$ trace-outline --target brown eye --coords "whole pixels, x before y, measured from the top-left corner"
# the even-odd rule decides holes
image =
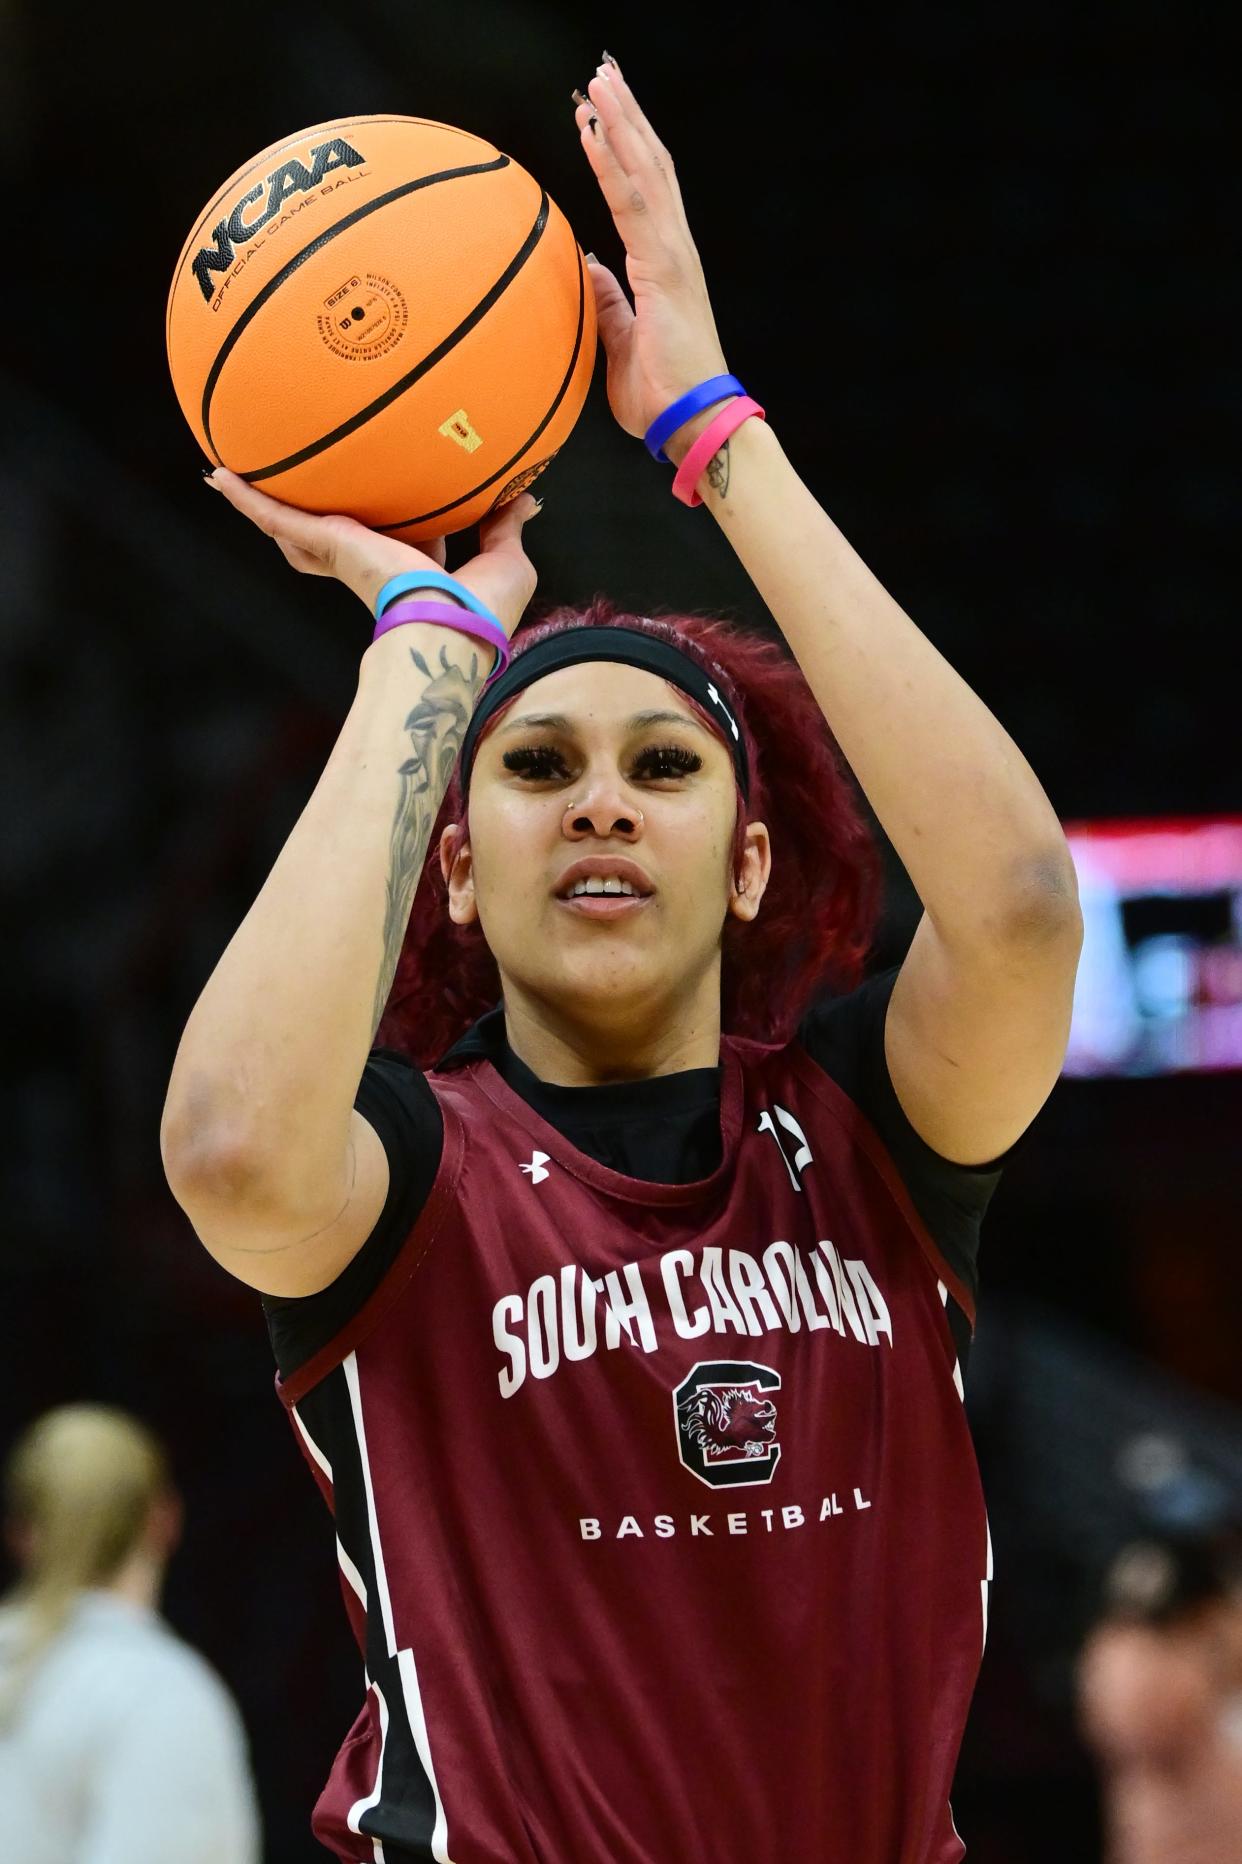
[[[519,747],[505,752],[502,760],[505,768],[515,774],[533,781],[555,779],[567,774],[565,763],[559,751],[552,745]]]
[[[697,753],[681,745],[648,746],[636,757],[633,774],[650,780],[656,780],[683,777],[702,769],[702,760]]]

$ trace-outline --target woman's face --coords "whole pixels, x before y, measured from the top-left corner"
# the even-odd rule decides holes
[[[721,935],[727,913],[748,921],[757,913],[770,866],[767,831],[761,823],[749,824],[739,892],[732,869],[736,798],[732,756],[679,692],[653,673],[620,663],[592,662],[551,672],[522,691],[478,748],[471,780],[467,836],[449,867],[450,830],[441,845],[453,919],[462,925],[478,918],[505,985],[573,1014],[623,1010],[626,1004],[673,1007],[718,976]]]

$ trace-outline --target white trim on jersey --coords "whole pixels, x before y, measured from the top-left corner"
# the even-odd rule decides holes
[[[436,1812],[431,1841],[432,1855],[438,1864],[452,1864],[447,1847],[447,1822],[433,1765],[416,1665],[411,1648],[397,1649],[391,1602],[376,1512],[374,1493],[365,1433],[356,1352],[351,1352],[343,1363],[363,1475],[376,1586],[379,1598],[388,1654],[397,1658],[405,1707],[419,1759],[431,1788]]]
[[[388,1727],[389,1715],[385,1698],[377,1683],[371,1680],[368,1684],[369,1690],[374,1690],[379,1709],[381,1740],[374,1787],[368,1796],[354,1803],[347,1816],[347,1824],[350,1830],[362,1837],[360,1821],[363,1814],[377,1804],[382,1794],[384,1755]],[[383,1842],[377,1837],[372,1838],[374,1864],[384,1864]]]
[[[336,1545],[338,1561],[343,1574],[365,1610],[368,1602],[365,1583],[357,1567],[344,1548],[338,1535],[336,1539]]]
[[[338,1535],[336,1539],[337,1559],[343,1574],[365,1610],[367,1606],[367,1594],[365,1584],[357,1567],[345,1550]],[[329,1482],[335,1487],[332,1469],[328,1460],[310,1435],[295,1405],[291,1410],[295,1423],[310,1454]]]
[[[332,1468],[326,1457],[311,1437],[295,1404],[292,1408],[292,1415],[301,1436],[313,1460],[323,1473],[330,1484],[334,1484]]]
[[[985,1513],[985,1526],[987,1551],[986,1562],[986,1576],[981,1582],[981,1591],[983,1630],[983,1648],[986,1649],[988,1626],[989,1600],[989,1587],[994,1575],[993,1551],[990,1532],[990,1526]]]

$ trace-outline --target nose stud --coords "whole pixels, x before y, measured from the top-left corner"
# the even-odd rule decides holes
[[[581,805],[572,803],[566,806],[565,814],[567,815],[575,813]],[[637,819],[637,825],[641,827],[645,821],[645,816],[643,811],[640,809],[635,812]]]

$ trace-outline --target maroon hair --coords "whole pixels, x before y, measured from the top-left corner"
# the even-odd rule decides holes
[[[514,658],[546,637],[576,627],[621,626],[671,642],[704,668],[722,691],[743,733],[751,775],[749,806],[739,796],[733,867],[739,867],[747,820],[764,820],[771,835],[773,871],[755,921],[725,920],[722,961],[722,1026],[725,1032],[775,1043],[788,1039],[817,989],[847,990],[858,982],[879,912],[880,866],[875,844],[860,811],[847,768],[797,664],[778,642],[699,615],[634,616],[599,596],[586,609],[560,608],[519,631],[513,642]],[[449,918],[438,848],[441,832],[465,814],[459,775],[455,775],[439,812],[378,1039],[429,1067],[483,1013],[501,1000],[500,977],[479,925],[456,927]],[[719,737],[717,722],[695,707]]]

